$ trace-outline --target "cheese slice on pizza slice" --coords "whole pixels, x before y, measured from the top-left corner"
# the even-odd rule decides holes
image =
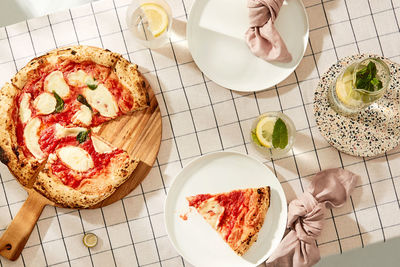
[[[270,204],[270,188],[268,187],[242,189],[230,191],[230,192],[215,194],[201,194],[193,196],[187,198],[190,207],[194,207],[197,211],[208,223],[212,228],[216,230],[226,243],[239,255],[243,255],[257,239],[258,233],[262,226]]]
[[[59,144],[56,148],[54,152],[50,154],[44,168],[40,171],[34,184],[34,188],[49,199],[64,207],[79,208],[86,208],[94,205],[105,199],[109,196],[122,184],[128,179],[136,167],[139,161],[131,158],[127,152],[115,147],[98,137],[87,132],[84,140],[79,140],[67,140]]]

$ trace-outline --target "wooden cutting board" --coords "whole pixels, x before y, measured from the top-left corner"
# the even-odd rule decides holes
[[[161,144],[162,128],[162,121],[160,111],[156,97],[148,82],[146,81],[150,102],[150,106],[144,110],[129,115],[125,115],[117,119],[104,124],[100,129],[98,134],[114,145],[125,150],[133,157],[140,159],[140,162],[128,180],[122,184],[110,197],[90,208],[99,208],[110,204],[121,199],[128,194],[142,182],[151,169],[156,159]],[[29,196],[6,230],[0,238],[0,255],[11,260],[16,260],[22,251],[43,209],[46,205],[59,206],[32,189],[25,188]]]

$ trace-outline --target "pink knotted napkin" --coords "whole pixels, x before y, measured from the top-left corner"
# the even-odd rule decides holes
[[[283,0],[248,0],[250,27],[245,34],[246,41],[252,53],[261,58],[267,61],[291,62],[292,57],[279,33],[275,28],[274,23],[278,13],[283,3]]]
[[[349,171],[342,169],[330,169],[320,172],[315,175],[308,189],[297,199],[290,202],[288,212],[287,233],[275,251],[269,258],[266,263],[267,267],[287,267],[292,266],[296,267],[311,266],[317,263],[320,259],[320,254],[315,242],[316,238],[320,235],[323,225],[325,211],[329,208],[342,206],[353,189],[359,176]]]

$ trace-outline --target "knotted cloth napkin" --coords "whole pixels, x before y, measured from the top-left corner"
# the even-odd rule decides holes
[[[267,61],[291,62],[292,57],[279,33],[274,26],[274,22],[283,3],[283,0],[248,0],[250,27],[245,34],[246,41],[252,53],[261,58]]]
[[[266,267],[281,267],[292,266],[296,267],[311,266],[317,263],[320,259],[320,254],[315,242],[316,238],[320,235],[323,226],[324,214],[327,208],[335,207],[339,207],[343,205],[354,187],[359,176],[349,171],[342,169],[327,169],[316,174],[307,190],[297,199],[290,202],[288,212],[287,233],[275,251],[269,258],[266,263]]]

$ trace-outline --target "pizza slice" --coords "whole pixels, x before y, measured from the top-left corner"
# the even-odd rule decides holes
[[[226,243],[239,255],[243,255],[257,239],[258,233],[262,226],[268,209],[270,204],[270,186],[265,187],[234,190],[229,192],[216,194],[201,194],[193,196],[187,198],[190,207],[194,207],[198,212],[209,224],[212,228],[216,230]]]
[[[44,167],[39,173],[33,186],[38,191],[49,199],[64,207],[77,208],[86,208],[94,205],[110,196],[118,187],[128,179],[138,164],[138,160],[131,158],[127,152],[115,147],[87,131],[88,132],[81,132],[75,140],[68,140],[59,143],[54,152],[50,154]]]
[[[38,121],[32,119],[30,109],[23,109],[19,110],[15,109],[17,96],[20,94],[19,90],[7,82],[0,92],[0,111],[2,115],[0,117],[0,161],[6,165],[7,165],[10,171],[17,179],[21,184],[25,186],[29,184],[32,178],[37,173],[45,159],[45,155],[40,150],[38,143],[36,142],[39,138],[37,134],[38,130]],[[24,131],[21,120],[23,120],[28,129]],[[28,144],[28,147],[23,145],[22,143]]]

